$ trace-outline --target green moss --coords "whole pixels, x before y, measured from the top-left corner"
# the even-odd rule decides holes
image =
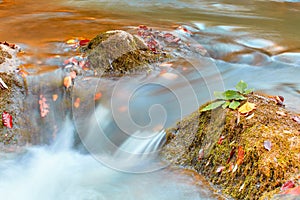
[[[244,116],[240,116],[236,110],[218,108],[212,111],[202,112],[197,111],[187,118],[178,123],[172,130],[176,130],[176,136],[164,148],[162,152],[162,156],[173,163],[189,168],[193,168],[214,184],[222,187],[224,193],[229,195],[236,199],[264,199],[271,196],[279,191],[279,189],[286,181],[296,179],[300,168],[299,158],[300,144],[299,125],[293,121],[291,116],[296,115],[276,105],[276,103],[264,97],[257,95],[248,95],[248,101],[256,104],[257,108],[254,112],[254,116],[248,119]],[[244,152],[243,161],[238,164],[238,150],[240,147]],[[268,140],[272,143],[271,151],[266,150],[263,143]],[[216,172],[219,166],[223,166],[226,168],[220,173]],[[282,116],[276,113],[278,111],[285,112],[287,116]],[[204,152],[203,156],[199,157],[199,151]],[[222,142],[218,139],[224,138]],[[229,159],[231,153],[233,156]],[[237,166],[235,170],[232,169]]]

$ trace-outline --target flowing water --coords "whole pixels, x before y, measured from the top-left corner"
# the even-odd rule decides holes
[[[286,108],[300,112],[300,38],[300,3],[296,0],[277,1],[261,0],[242,1],[222,0],[206,1],[184,0],[143,1],[71,0],[38,1],[28,0],[1,0],[0,5],[0,40],[18,43],[26,53],[24,59],[30,72],[38,75],[54,71],[62,66],[63,60],[75,54],[63,48],[64,41],[74,38],[92,38],[100,32],[114,29],[131,30],[140,24],[177,34],[187,43],[194,45],[200,44],[206,51],[205,56],[193,55],[179,55],[165,74],[158,70],[148,75],[122,78],[118,80],[93,80],[92,89],[100,88],[103,94],[101,101],[89,115],[84,117],[78,112],[66,119],[54,142],[50,145],[42,144],[28,148],[24,153],[1,153],[0,158],[0,197],[5,200],[70,199],[210,199],[218,198],[200,178],[191,173],[177,169],[173,169],[157,159],[157,153],[164,141],[163,129],[172,125],[178,120],[195,110],[203,103],[211,99],[213,91],[231,88],[241,79],[257,90],[266,93],[285,96]],[[73,148],[74,133],[78,133],[85,145],[85,149]],[[191,31],[192,35],[182,33],[176,27],[184,26]],[[35,134],[47,134],[46,127],[44,132]]]

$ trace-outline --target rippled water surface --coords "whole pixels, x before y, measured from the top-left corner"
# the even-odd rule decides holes
[[[140,24],[144,24],[157,30],[171,32],[182,37],[184,42],[194,45],[200,44],[207,51],[205,56],[195,55],[191,56],[181,55],[172,62],[172,67],[163,75],[159,69],[147,76],[140,76],[133,78],[124,78],[117,82],[110,80],[104,80],[96,83],[102,88],[103,96],[101,102],[110,112],[107,118],[100,120],[106,131],[110,133],[111,138],[118,147],[128,136],[118,135],[121,129],[134,133],[138,126],[140,131],[156,131],[170,126],[196,109],[203,103],[211,99],[213,91],[231,88],[241,79],[257,90],[266,93],[285,96],[286,108],[300,112],[300,25],[300,2],[296,0],[276,1],[261,0],[241,1],[226,0],[210,1],[182,0],[144,1],[66,0],[41,1],[3,0],[0,4],[0,40],[19,44],[25,52],[24,62],[32,74],[40,74],[53,71],[62,66],[63,61],[75,53],[64,50],[62,43],[73,38],[92,38],[100,32],[115,29],[132,30]],[[96,162],[92,157],[68,148],[53,152],[52,147],[35,147],[24,154],[15,156],[3,155],[0,164],[0,195],[9,199],[24,200],[43,199],[198,199],[217,198],[203,185],[203,190],[193,186],[195,179],[190,175],[180,175],[178,179],[170,176],[173,171],[166,169],[140,176],[120,173]],[[193,35],[187,35],[177,30],[180,25],[186,27]],[[85,125],[77,129],[91,129],[93,123],[89,126]],[[75,117],[79,126],[86,123]],[[98,120],[91,117],[83,120],[94,122]],[[136,123],[131,124],[125,120],[129,117]],[[100,110],[99,115],[105,114]],[[130,116],[126,114],[128,109]],[[49,173],[50,177],[44,176]]]

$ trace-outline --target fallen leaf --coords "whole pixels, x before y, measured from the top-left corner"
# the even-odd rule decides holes
[[[80,106],[80,98],[76,98],[76,100],[74,102],[74,107],[77,108]]]
[[[300,195],[300,186],[297,186],[297,187],[285,190],[285,191],[280,194],[289,194],[296,195]]]
[[[8,89],[8,87],[2,79],[1,77],[0,80],[0,88],[3,89]]]
[[[269,152],[270,151],[272,146],[271,141],[267,140],[265,142],[264,140],[264,144],[265,150],[266,148]]]
[[[235,153],[236,147],[232,147],[232,149],[230,153],[229,157],[227,161],[227,165],[228,164],[234,155]]]
[[[84,40],[80,40],[79,43],[80,46],[84,46],[88,44],[90,41],[91,40],[85,39]]]
[[[11,129],[13,126],[12,120],[12,116],[7,112],[4,111],[2,114],[2,121],[3,125]]]
[[[269,98],[276,102],[277,105],[281,105],[281,106],[285,104],[283,104],[284,100],[284,97],[282,96],[268,96]]]
[[[225,166],[219,166],[216,170],[217,173],[221,173],[225,168]]]
[[[256,104],[248,102],[247,102],[241,106],[238,110],[241,114],[246,114],[254,110],[255,108],[256,110]]]
[[[54,102],[58,99],[58,95],[57,94],[53,94],[52,97],[52,98]]]
[[[294,188],[295,186],[294,182],[291,180],[288,181],[282,185],[281,190],[282,191],[284,191],[291,188]]]
[[[276,111],[276,115],[277,114],[281,116],[286,116],[285,112],[281,111]]]
[[[102,93],[100,92],[98,93],[96,93],[94,97],[94,99],[95,101],[100,99],[102,97]]]
[[[75,79],[77,74],[76,73],[75,71],[71,71],[70,74],[71,79]]]
[[[204,158],[204,150],[202,149],[200,149],[198,155],[198,159],[199,161]]]
[[[70,39],[65,42],[68,44],[74,44],[78,41],[74,39]]]
[[[72,83],[71,76],[66,76],[64,79],[64,86],[68,89],[71,85]]]
[[[47,101],[45,97],[42,95],[40,95],[39,103],[40,107],[40,113],[41,117],[45,117],[49,112],[49,105],[45,102]]]
[[[244,159],[244,151],[242,146],[239,146],[238,149],[238,153],[237,160],[236,164],[239,165],[241,165],[243,163]]]
[[[220,146],[225,138],[225,136],[221,136],[218,141],[218,143]]]
[[[292,120],[298,123],[299,125],[300,123],[300,117],[298,116],[294,116],[293,115]]]
[[[248,120],[254,117],[254,113],[253,113],[247,117],[245,118]]]

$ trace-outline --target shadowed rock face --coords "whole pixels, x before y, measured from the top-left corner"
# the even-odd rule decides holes
[[[293,181],[296,185],[299,184],[299,179],[300,125],[297,121],[299,115],[287,110],[283,107],[276,104],[273,99],[259,95],[254,94],[247,97],[247,101],[256,104],[256,109],[252,115],[244,116],[240,114],[235,110],[218,108],[211,111],[200,112],[205,105],[200,108],[188,117],[177,123],[175,127],[166,130],[167,134],[168,142],[162,149],[161,156],[173,164],[196,170],[214,184],[220,186],[225,194],[229,194],[236,199],[268,199],[275,194],[280,192],[281,186],[288,181]],[[289,199],[284,194],[281,199]],[[270,143],[269,147],[265,147],[265,143]]]
[[[82,48],[82,51],[86,53],[87,58],[91,68],[94,70],[97,76],[108,76],[106,75],[121,76],[127,74],[131,74],[150,71],[151,69],[149,63],[152,63],[158,60],[159,56],[150,51],[145,43],[141,39],[126,32],[119,30],[114,31],[109,31],[98,35],[88,43],[88,45]]]

